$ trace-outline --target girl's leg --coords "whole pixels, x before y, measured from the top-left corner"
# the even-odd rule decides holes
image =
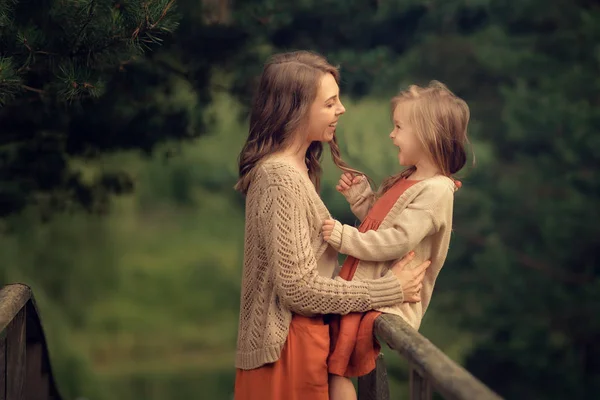
[[[330,400],[357,400],[357,395],[353,384],[351,379],[341,376],[330,374],[329,377],[329,394]]]

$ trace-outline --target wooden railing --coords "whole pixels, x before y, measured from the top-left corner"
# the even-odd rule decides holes
[[[377,337],[384,343],[408,360],[410,366],[409,379],[410,400],[431,400],[434,391],[442,395],[443,399],[462,400],[501,400],[499,396],[453,361],[400,317],[388,314],[382,314],[375,322],[374,330]],[[390,396],[387,379],[387,372],[381,354],[376,365],[376,369],[369,374],[358,379],[358,400],[389,400]]]
[[[47,347],[39,315],[30,288],[21,284],[12,284],[0,288],[0,400],[62,400],[52,375]],[[375,333],[381,341],[407,359],[410,365],[410,400],[431,400],[434,391],[440,393],[444,399],[459,400],[502,400],[499,396],[465,370],[450,359],[429,341],[410,326],[402,318],[392,315],[384,314],[375,321]],[[390,400],[387,377],[387,372],[381,355],[374,371],[358,380],[358,400]]]
[[[53,378],[44,334],[38,312],[30,288],[21,284],[12,284],[0,288],[0,400],[62,400]]]

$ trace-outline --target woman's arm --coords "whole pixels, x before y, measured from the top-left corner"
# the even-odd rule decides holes
[[[262,233],[270,256],[269,263],[274,275],[276,293],[288,308],[300,314],[346,314],[350,312],[362,312],[383,306],[396,304],[403,301],[403,293],[400,281],[390,270],[384,277],[375,280],[353,281],[346,281],[340,278],[331,279],[320,276],[317,270],[317,264],[311,244],[307,217],[302,204],[302,200],[285,186],[270,186],[264,195],[261,210]]]

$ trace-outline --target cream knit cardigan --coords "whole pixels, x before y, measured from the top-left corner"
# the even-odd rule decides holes
[[[417,303],[403,303],[390,306],[375,307],[377,310],[401,316],[417,330],[420,326],[422,318],[430,302],[435,282],[447,256],[451,236],[454,193],[457,189],[454,181],[447,177],[438,175],[421,181],[411,186],[400,196],[377,230],[373,230],[362,233],[354,227],[336,222],[329,243],[341,253],[353,256],[360,259],[354,279],[374,279],[388,273],[390,267],[397,260],[407,254],[410,250],[415,250],[415,257],[407,268],[414,268],[426,260],[430,260],[431,264],[425,275],[421,292],[421,301]],[[363,179],[360,183],[353,185],[343,193],[349,203],[354,214],[362,221],[375,201],[375,196],[367,180]]]

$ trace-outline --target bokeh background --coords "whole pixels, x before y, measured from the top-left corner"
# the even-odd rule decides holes
[[[294,0],[186,0],[149,2],[154,21],[165,22],[159,43],[150,43],[143,54],[124,47],[109,55],[105,20],[93,20],[103,11],[133,13],[143,24],[141,1],[74,1],[70,9],[57,2],[17,2],[12,14],[2,7],[12,1],[2,0],[1,5],[0,112],[0,283],[23,282],[33,287],[49,342],[53,368],[60,388],[67,399],[111,400],[228,399],[232,396],[237,319],[243,248],[243,198],[232,190],[237,174],[236,160],[247,133],[247,114],[255,78],[270,53],[299,49],[315,50],[342,68],[341,97],[347,109],[337,128],[344,159],[379,182],[399,169],[388,135],[391,128],[389,98],[409,84],[440,80],[470,104],[472,116],[470,135],[477,162],[459,174],[464,186],[456,195],[454,232],[449,253],[421,332],[443,351],[507,399],[600,399],[600,211],[600,133],[600,4],[591,0]],[[325,151],[322,196],[333,215],[347,223],[355,223],[346,202],[334,189],[339,174]],[[61,60],[68,64],[86,46],[91,47],[91,64],[60,70],[46,60],[45,45],[75,49]],[[386,356],[394,397],[407,393],[407,365],[388,351]],[[55,41],[69,34],[78,37],[69,47]],[[62,28],[43,21],[63,19]],[[112,19],[129,29],[131,20]],[[70,84],[73,89],[60,91],[60,82]],[[169,18],[159,21],[164,10],[169,7]],[[21,89],[9,94],[10,84]]]

